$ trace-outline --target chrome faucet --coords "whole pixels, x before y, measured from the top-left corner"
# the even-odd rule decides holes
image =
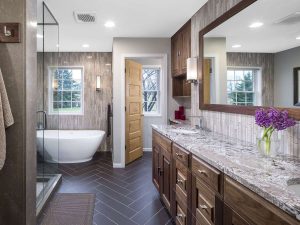
[[[190,116],[190,118],[196,118],[200,121],[197,122],[199,123],[195,125],[195,128],[198,129],[205,129],[204,125],[204,121],[203,116]]]
[[[42,123],[38,123],[37,125],[37,129],[40,130],[46,130],[47,128],[47,115],[46,111],[44,111],[40,110],[42,111],[37,111],[37,115],[39,113],[43,113],[43,121]]]

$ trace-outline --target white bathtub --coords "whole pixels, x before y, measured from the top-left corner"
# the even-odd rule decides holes
[[[44,156],[45,161],[49,162],[62,163],[77,163],[86,162],[92,159],[93,156],[99,147],[105,135],[105,132],[100,130],[47,130],[43,131],[37,131],[37,147],[40,154]],[[43,150],[43,143],[44,145],[44,153]],[[43,141],[43,136],[44,138],[44,144]]]

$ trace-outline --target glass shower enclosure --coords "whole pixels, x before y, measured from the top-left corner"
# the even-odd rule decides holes
[[[61,181],[61,176],[58,172],[59,144],[59,114],[58,110],[55,114],[49,114],[49,94],[49,90],[55,89],[55,83],[50,83],[49,72],[49,68],[54,68],[58,67],[59,47],[59,24],[55,17],[44,2],[38,2],[38,13],[37,36],[37,70],[38,74],[37,83],[37,113],[36,111],[37,119],[36,123],[37,139],[37,168],[36,191],[36,197],[37,215],[39,214],[48,199]]]

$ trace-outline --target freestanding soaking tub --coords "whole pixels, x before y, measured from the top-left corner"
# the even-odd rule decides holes
[[[99,147],[105,135],[105,132],[100,130],[41,130],[37,132],[37,143],[38,151],[45,157],[45,161],[49,162],[60,163],[77,163],[86,162],[92,159],[93,156]],[[44,153],[43,150],[43,144],[44,146]]]

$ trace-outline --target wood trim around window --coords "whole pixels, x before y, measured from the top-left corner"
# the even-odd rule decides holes
[[[199,32],[199,65],[198,69],[199,79],[199,106],[200,110],[216,111],[220,112],[224,112],[238,114],[250,115],[254,115],[256,110],[260,108],[267,108],[269,107],[255,106],[238,106],[218,104],[204,104],[204,93],[203,76],[204,66],[203,62],[204,58],[204,38],[203,40],[204,35],[223,23],[246,8],[258,0],[243,0],[221,16],[219,17]],[[294,108],[280,108],[276,107],[277,109],[284,110],[288,110],[290,116],[295,119],[300,120],[300,109]]]

